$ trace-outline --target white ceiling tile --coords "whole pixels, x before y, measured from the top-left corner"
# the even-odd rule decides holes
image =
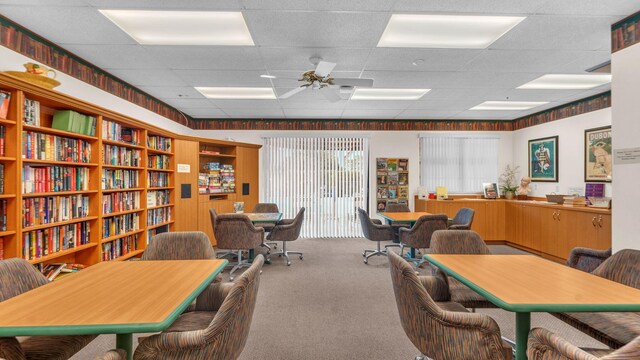
[[[142,63],[146,69],[160,69],[165,67],[158,57],[155,57],[142,46],[137,44],[123,45],[91,45],[67,44],[63,47],[69,51],[76,54],[82,54],[82,58],[106,70],[113,69],[138,69]]]
[[[545,4],[538,10],[538,14],[568,15],[592,15],[596,14],[602,16],[616,15],[625,16],[637,12],[640,6],[637,0],[608,0],[604,1],[600,0],[547,0]]]
[[[0,13],[23,26],[48,39],[58,44],[137,44],[134,40],[94,8],[90,7],[23,6],[0,6]]]
[[[542,73],[510,73],[488,72],[418,72],[414,73],[410,72],[376,71],[365,71],[362,77],[374,79],[374,87],[381,88],[426,88],[430,89],[447,88],[514,88],[522,84],[532,80],[542,75]]]
[[[402,110],[408,108],[417,101],[397,101],[393,100],[385,101],[355,100],[349,100],[345,108],[345,109],[350,110],[367,110],[390,109],[398,109]]]
[[[145,46],[146,50],[167,67],[171,69],[192,70],[254,70],[263,71],[265,67],[258,48],[245,46]]]
[[[460,119],[478,119],[489,120],[493,119],[497,120],[504,119],[511,119],[515,117],[520,111],[507,111],[481,110],[483,111],[475,110],[467,110],[456,114],[456,117]]]
[[[411,104],[407,109],[434,110],[461,111],[466,110],[475,105],[484,101],[484,97],[466,97],[462,96],[460,97],[445,99],[426,99],[421,101],[417,101]]]
[[[376,45],[391,14],[381,12],[367,13],[337,12],[298,12],[288,11],[272,12],[250,10],[245,12],[249,27],[256,45],[261,46],[286,47],[328,47],[369,48]]]
[[[201,87],[223,87],[227,86],[232,87],[271,87],[271,82],[267,79],[261,78],[262,71],[230,71],[208,70],[174,70],[175,74],[184,80],[185,84]]]
[[[308,10],[308,0],[239,0],[245,8],[251,10]]]
[[[449,0],[445,1],[439,0],[397,0],[393,7],[393,11],[398,12],[427,12],[431,13],[442,12],[448,13],[477,14],[531,14],[536,12],[547,0],[476,0],[472,1],[464,0]]]
[[[404,111],[403,109],[374,109],[370,110],[358,109],[345,109],[342,115],[342,119],[390,119],[394,118]]]
[[[223,111],[233,118],[280,118],[284,117],[282,109],[276,108],[271,109],[223,109]]]
[[[332,48],[302,48],[280,47],[276,48],[266,47],[260,49],[263,57],[265,66],[271,71],[285,70],[292,70],[302,72],[315,69],[315,67],[309,60],[310,57],[320,57],[324,61],[336,63],[335,72],[342,71],[361,71],[364,67],[367,61],[370,51],[369,49],[350,49],[344,48],[340,49]]]
[[[291,109],[291,110],[298,109],[309,109],[320,110],[324,109],[331,110],[341,110],[345,108],[348,102],[347,100],[335,102],[331,102],[323,98],[317,97],[314,93],[312,102],[305,98],[301,99],[294,96],[290,98],[286,99],[279,100],[280,105],[284,110]]]
[[[591,53],[590,51],[566,50],[503,50],[492,49],[482,51],[481,54],[464,66],[465,71],[482,71],[486,72],[490,71],[505,72],[532,72],[555,73],[567,68],[569,64]]]
[[[189,115],[196,118],[228,118],[229,116],[223,111],[219,109],[213,108],[209,109],[201,108],[194,109],[186,109],[184,112]]]
[[[410,72],[431,71],[455,71],[462,70],[466,64],[480,54],[482,50],[466,49],[427,49],[405,48],[377,48],[372,51],[370,58],[367,63],[366,70],[371,71],[406,71]],[[411,64],[418,59],[417,65]]]
[[[326,11],[327,9],[331,9],[331,11],[372,11],[370,12],[386,11],[390,10],[393,4],[393,1],[387,0],[351,0],[347,1],[343,0],[308,0],[308,6],[310,10]]]
[[[240,0],[218,0],[214,1],[208,0],[193,0],[176,2],[175,0],[155,0],[151,1],[147,0],[85,0],[91,5],[101,9],[142,9],[165,10],[236,10],[241,10]]]
[[[118,77],[132,85],[137,86],[174,86],[183,87],[187,85],[183,80],[170,70],[166,69],[150,69],[141,68],[137,69],[110,69],[109,72],[117,77]]]
[[[29,6],[33,5],[44,6],[51,5],[51,0],[0,0],[0,5],[10,5]],[[87,4],[86,0],[56,0],[56,6],[86,6]]]
[[[582,93],[584,90],[549,90],[505,89],[489,89],[484,95],[484,100],[489,101],[502,101],[506,100],[515,101],[549,101],[553,99],[561,98],[575,94]]]
[[[178,99],[182,98],[197,99],[204,99],[205,97],[193,87],[164,86],[139,86],[140,89],[150,94],[151,95],[161,99]]]
[[[301,119],[306,118],[314,118],[333,119],[340,118],[342,114],[343,110],[339,109],[313,109],[284,109],[284,113],[287,118],[293,119],[297,118]]]
[[[217,100],[210,100],[217,106],[222,109],[271,109],[280,107],[278,100],[253,100],[249,101],[241,100]]]
[[[174,107],[181,109],[208,108],[216,108],[216,105],[211,101],[207,99],[185,99],[179,98],[177,99],[163,99],[163,101]]]
[[[448,110],[414,109],[408,109],[403,111],[403,112],[396,116],[396,119],[443,119],[454,118],[461,111]]]

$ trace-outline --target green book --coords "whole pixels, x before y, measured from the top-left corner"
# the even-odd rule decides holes
[[[73,111],[69,110],[63,110],[61,111],[56,111],[53,116],[52,127],[54,129],[65,131],[72,132]]]

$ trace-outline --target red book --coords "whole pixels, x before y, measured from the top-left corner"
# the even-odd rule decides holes
[[[7,91],[0,90],[0,118],[5,119],[7,119],[11,95],[11,93]]]

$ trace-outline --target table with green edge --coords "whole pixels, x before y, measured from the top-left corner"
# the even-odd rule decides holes
[[[426,254],[424,259],[475,291],[500,308],[516,313],[516,360],[528,359],[526,353],[528,334],[530,330],[531,312],[640,312],[640,290],[624,285],[532,255],[460,255]]]
[[[195,299],[214,279],[227,264],[227,260],[172,260],[168,261],[115,261],[99,263],[79,272],[9,299],[0,303],[0,336],[76,335],[93,334],[116,334],[116,347],[127,351],[128,360],[133,358],[133,333],[159,332],[169,327]]]

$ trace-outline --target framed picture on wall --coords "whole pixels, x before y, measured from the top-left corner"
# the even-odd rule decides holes
[[[584,166],[585,182],[612,182],[612,147],[611,126],[603,127],[585,130],[584,161]]]
[[[529,140],[528,143],[528,154],[529,170],[528,174],[532,181],[537,182],[558,182],[559,177],[558,170],[558,136]]]

